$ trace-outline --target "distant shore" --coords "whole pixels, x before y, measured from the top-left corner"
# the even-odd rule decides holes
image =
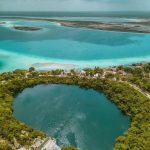
[[[81,28],[94,29],[99,30],[114,31],[127,32],[144,33],[150,33],[150,19],[138,19],[138,22],[137,19],[133,19],[132,22],[112,22],[94,21],[75,21],[59,19],[45,18],[26,17],[7,17],[5,18],[12,19],[19,19],[28,20],[41,21],[45,21],[57,23],[59,25],[69,27]],[[26,29],[27,28],[23,29],[26,30]]]
[[[92,29],[103,30],[114,31],[127,32],[144,33],[150,33],[150,21],[142,22],[144,21],[140,22],[122,22],[118,23],[114,22],[113,23],[107,22],[109,23],[104,22],[100,22],[84,21],[64,21],[66,22],[61,21],[60,24],[63,26],[71,27],[84,28]]]

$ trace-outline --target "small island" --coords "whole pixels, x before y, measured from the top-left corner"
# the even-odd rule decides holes
[[[16,30],[29,31],[38,31],[43,29],[41,28],[35,27],[23,26],[14,26],[13,28]]]
[[[0,25],[6,24],[6,22],[2,21],[0,21]]]

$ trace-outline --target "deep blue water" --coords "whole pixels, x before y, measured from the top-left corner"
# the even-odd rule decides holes
[[[0,19],[6,22],[6,24],[0,26],[0,70],[3,71],[12,70],[18,68],[28,68],[36,63],[52,63],[67,64],[76,65],[69,68],[79,68],[100,66],[102,67],[125,64],[134,63],[142,61],[149,61],[150,57],[150,34],[129,33],[117,32],[94,30],[84,29],[65,27],[63,27],[58,24],[48,22],[36,21],[31,21],[15,19],[4,19]],[[17,25],[28,26],[40,27],[43,29],[40,31],[17,31],[12,28]],[[99,20],[110,21],[121,21],[125,18],[106,18],[95,18]],[[45,69],[60,68],[60,66],[40,66],[36,68],[40,69]],[[83,19],[84,20],[94,19],[94,18],[86,18],[76,17],[75,20]],[[65,19],[70,19],[68,18],[62,18]]]
[[[14,116],[19,120],[20,120],[36,129],[41,130],[45,132],[49,135],[56,138],[59,145],[73,145],[79,147],[80,150],[111,150],[114,146],[116,138],[121,135],[129,128],[129,124],[130,122],[128,117],[123,115],[117,107],[109,100],[102,94],[90,89],[88,90],[82,89],[77,86],[57,85],[39,85],[32,88],[27,88],[15,98],[14,105]]]
[[[0,12],[0,16],[21,16],[42,17],[117,17],[134,18],[150,18],[150,12],[143,12],[145,11],[141,12],[140,10],[140,12],[132,11],[118,11],[114,12],[116,11],[110,12],[111,11],[107,12],[78,12],[55,12],[57,11],[53,12],[52,11],[50,12],[16,12],[12,11],[14,12]]]

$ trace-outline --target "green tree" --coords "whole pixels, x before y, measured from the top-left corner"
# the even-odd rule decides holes
[[[62,149],[60,150],[79,150],[73,146],[69,146],[67,147],[62,147]]]
[[[35,68],[34,67],[30,67],[29,70],[29,72],[31,72],[35,71]]]

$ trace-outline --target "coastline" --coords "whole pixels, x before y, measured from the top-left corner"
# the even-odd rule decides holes
[[[61,150],[61,148],[56,144],[56,140],[54,138],[48,137],[46,138],[42,141],[43,142],[35,146],[35,150],[37,148],[40,150]]]

